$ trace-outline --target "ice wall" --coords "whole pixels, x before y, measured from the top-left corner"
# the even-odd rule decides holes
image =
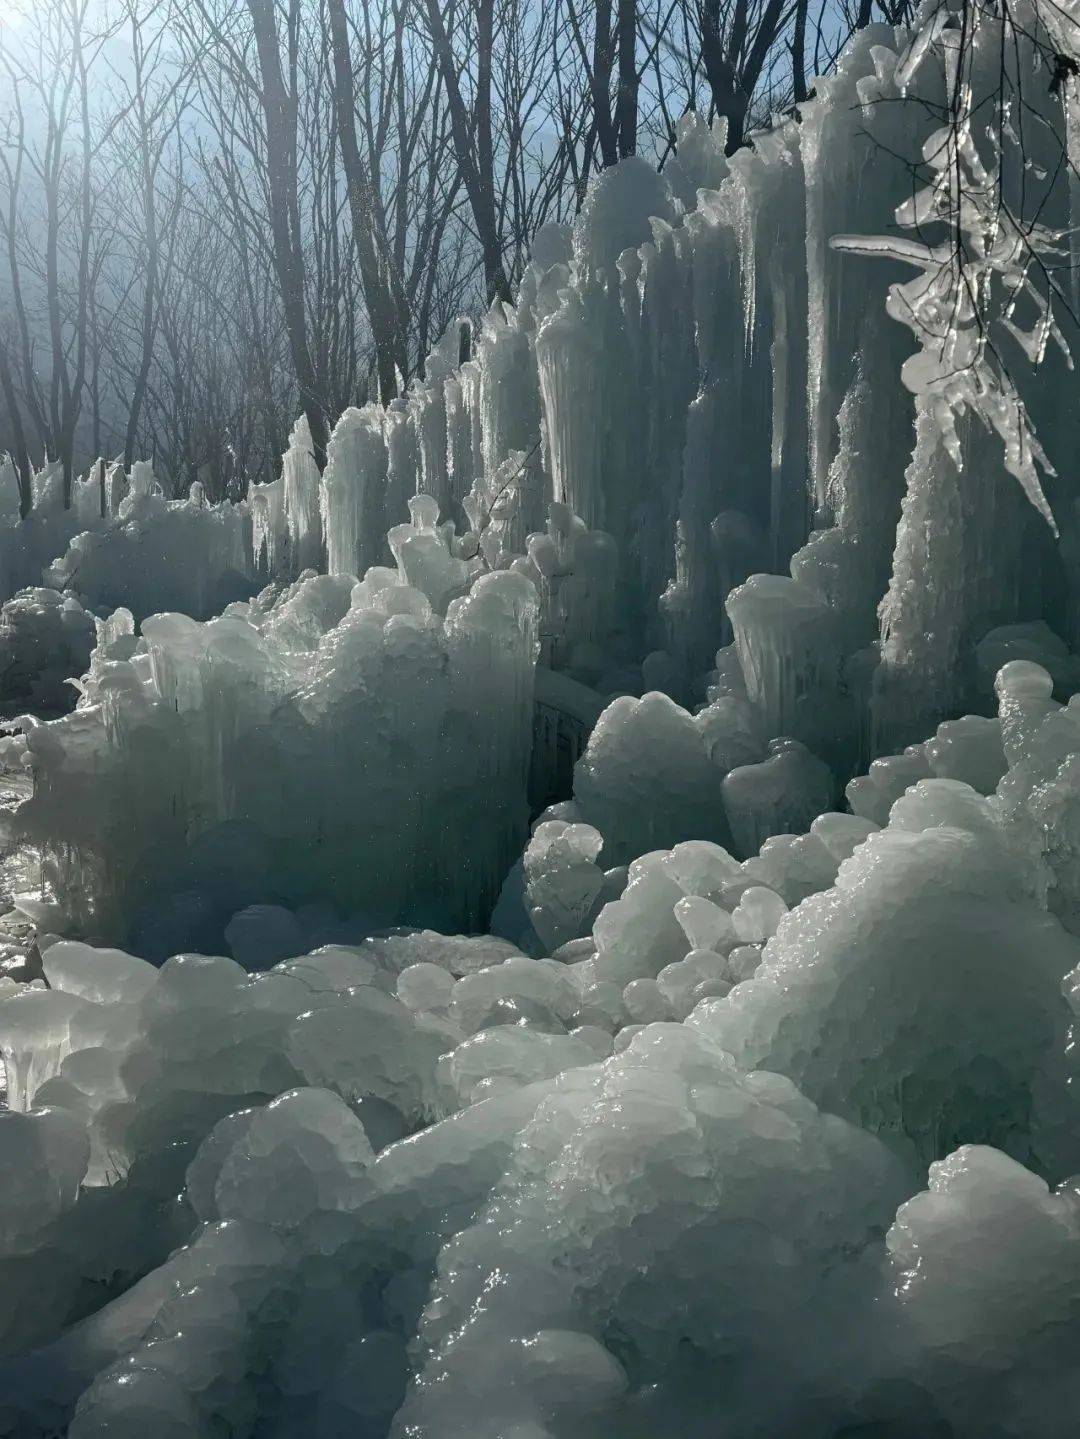
[[[248,901],[324,899],[385,925],[408,917],[474,925],[484,916],[524,835],[538,605],[532,583],[513,572],[480,574],[441,610],[394,571],[375,569],[358,585],[351,577],[317,576],[204,624],[173,612],[149,618],[130,660],[96,654],[77,713],[8,741],[7,761],[32,769],[36,793],[17,815],[20,834],[42,847],[69,919],[83,932],[122,936],[142,922],[168,930],[170,913],[181,927],[187,903],[192,935]],[[440,573],[413,575],[445,600]]]
[[[648,657],[674,699],[699,702],[717,647],[735,640],[764,729],[800,739],[847,773],[974,702],[974,646],[991,626],[1043,618],[1072,640],[1080,591],[1076,511],[1066,483],[1039,466],[1039,454],[1068,455],[1074,447],[1075,384],[1063,355],[1071,316],[1040,304],[1038,263],[1053,276],[1068,215],[1068,186],[1056,184],[1066,129],[1061,87],[1041,87],[1017,164],[1018,131],[997,134],[986,103],[1000,49],[998,20],[979,9],[963,59],[963,167],[974,191],[981,175],[1001,174],[1006,202],[1039,222],[1002,232],[979,254],[995,220],[976,202],[960,218],[997,330],[1002,364],[973,348],[972,315],[958,322],[960,380],[939,355],[926,370],[929,340],[953,293],[931,273],[944,257],[932,225],[949,210],[950,151],[936,118],[949,97],[956,37],[927,10],[924,45],[883,24],[862,30],[795,120],[779,122],[732,158],[723,154],[723,136],[691,118],[682,123],[678,154],[660,177],[636,159],[601,174],[573,226],[543,229],[514,305],[495,304],[459,365],[463,322],[455,322],[404,399],[344,416],[318,487],[328,571],[355,572],[384,559],[382,533],[404,521],[409,497],[423,491],[464,534],[466,499],[475,487],[491,496],[512,455],[524,456],[506,551],[527,554],[554,501],[612,539],[616,624],[599,637],[590,682],[603,693],[649,690]],[[266,552],[272,573],[293,575],[299,522],[286,515],[285,491],[267,500]],[[1046,58],[1023,36],[1007,66],[1018,95]],[[1021,488],[1053,515],[1060,542],[1022,504]],[[929,184],[912,198],[909,161],[925,151]],[[923,541],[930,513],[949,514],[930,545]],[[781,582],[740,588],[761,571],[783,576]],[[1032,275],[1009,288],[1029,250]],[[897,225],[930,238],[894,240]],[[550,660],[559,670],[572,664],[567,648]],[[285,472],[299,473],[293,447]]]
[[[127,609],[139,620],[160,610],[172,610],[200,619],[209,619],[235,600],[250,597],[256,586],[251,559],[251,518],[247,503],[209,504],[200,483],[195,482],[187,499],[171,501],[164,498],[147,465],[108,524],[75,535],[59,558],[44,569],[44,582],[60,591],[76,594],[86,603],[105,615],[117,607]]]
[[[0,603],[9,599],[21,588],[41,586],[43,570],[62,553],[77,534],[102,528],[115,516],[126,487],[122,467],[98,462],[87,477],[74,481],[71,508],[64,509],[62,469],[58,462],[48,463],[32,477],[32,507],[26,519],[20,518],[16,472],[10,457],[0,453]]]

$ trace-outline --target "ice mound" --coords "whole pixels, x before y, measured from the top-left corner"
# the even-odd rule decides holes
[[[26,1111],[40,1096],[79,1115],[89,1128],[95,1152],[119,1175],[173,1137],[169,1125],[210,1126],[203,1117],[247,1097],[272,1096],[301,1084],[334,1091],[354,1106],[380,1145],[458,1106],[453,1079],[445,1092],[439,1059],[482,1031],[528,1029],[528,1036],[571,1036],[554,1071],[595,1058],[596,1037],[574,1038],[583,1007],[582,987],[573,967],[550,959],[532,960],[499,940],[418,932],[377,936],[355,947],[329,945],[250,975],[231,959],[191,954],[174,956],[158,969],[130,955],[67,941],[50,944],[43,958],[48,985],[12,986],[0,1003],[0,1046],[8,1076],[8,1104]]]
[[[866,773],[853,778],[846,787],[846,798],[853,813],[878,825],[886,824],[893,803],[913,784],[930,777],[959,780],[986,796],[994,793],[1008,766],[1004,745],[1001,718],[967,715],[941,723],[933,736],[921,744],[910,745],[900,753],[882,756],[872,761]]]
[[[575,262],[584,270],[611,272],[623,251],[641,246],[651,238],[653,220],[672,222],[675,218],[673,199],[667,179],[644,159],[632,157],[620,165],[604,170],[591,186],[574,225],[573,240]]]
[[[46,1072],[19,1070],[15,1046],[28,1031],[3,1014],[0,1044],[10,1076],[24,1076],[10,1099],[28,1105],[30,1089],[53,1097],[54,1109],[11,1113],[10,1131],[37,1126],[49,1163],[44,1176],[56,1192],[50,1207],[27,1198],[32,1225],[11,1208],[10,1222],[27,1231],[25,1272],[41,1279],[40,1316],[23,1315],[27,1342],[56,1330],[73,1312],[79,1288],[112,1266],[131,1283],[133,1267],[158,1268],[64,1350],[69,1374],[100,1375],[80,1404],[75,1428],[124,1420],[128,1374],[159,1369],[167,1339],[178,1415],[218,1414],[217,1404],[249,1404],[243,1375],[260,1305],[292,1284],[295,1263],[265,1237],[267,1226],[303,1248],[325,1216],[373,1205],[401,1167],[395,1158],[384,1187],[368,1185],[376,1151],[464,1101],[496,1092],[497,1081],[513,1076],[512,1090],[571,1065],[591,1065],[597,1057],[597,1035],[565,1034],[581,1002],[564,965],[526,959],[498,941],[417,933],[383,936],[353,950],[328,947],[252,976],[222,957],[176,956],[158,970],[132,957],[66,942],[49,946],[44,961],[53,989],[30,989],[4,1003],[63,1041]],[[527,1102],[501,1120],[465,1131],[463,1165],[487,1146],[505,1146],[529,1111]],[[430,1129],[437,1161],[431,1202],[439,1209],[438,1183],[459,1141],[441,1138]],[[62,1219],[68,1227],[52,1246],[63,1261],[56,1283],[34,1223],[51,1232]],[[173,1305],[176,1265],[191,1273],[199,1291]],[[506,1058],[536,1040],[552,1041],[545,1060]],[[173,1390],[144,1381],[150,1410]],[[180,1258],[164,1262],[169,1247],[191,1238]],[[441,1053],[453,1057],[451,1069],[435,1064]],[[77,1189],[89,1161],[89,1189]],[[115,1372],[107,1364],[130,1354]]]
[[[390,1108],[405,1128],[414,1128],[437,1109],[435,1085],[437,1059],[455,1037],[453,1029],[425,1025],[417,1013],[372,985],[361,985],[343,992],[335,1003],[300,1014],[291,1027],[286,1040],[286,1056],[308,1082],[332,1087],[354,1103],[369,1098]]]
[[[207,1422],[224,1422],[235,1428],[253,1417],[247,1367],[251,1360],[254,1327],[280,1294],[279,1278],[286,1260],[286,1248],[273,1232],[257,1224],[229,1221],[206,1227],[193,1244],[165,1267],[163,1287],[138,1297],[148,1301],[142,1313],[133,1313],[130,1349],[119,1362],[105,1368],[80,1399],[68,1433],[79,1437],[117,1433],[129,1437],[149,1430],[171,1436],[196,1435]],[[122,1354],[129,1346],[109,1335]]]
[[[6,1174],[3,1215],[0,1219],[0,1249],[6,1257],[32,1247],[35,1239],[56,1217],[75,1204],[90,1156],[86,1135],[76,1118],[60,1109],[39,1108],[22,1113],[6,1109],[0,1112],[0,1152],[3,1156]]]
[[[323,1089],[301,1088],[287,1092],[248,1116],[242,1127],[237,1114],[228,1118],[232,1143],[222,1163],[213,1188],[213,1212],[203,1218],[235,1219],[287,1231],[310,1220],[313,1214],[355,1205],[374,1152],[361,1122],[339,1095]]]
[[[566,815],[587,823],[604,837],[602,860],[607,865],[624,863],[648,850],[694,839],[713,840],[747,856],[755,855],[770,836],[807,831],[815,818],[831,807],[837,786],[831,768],[796,740],[777,738],[765,744],[744,700],[722,693],[692,715],[664,693],[651,692],[638,699],[625,695],[613,701],[602,713],[575,768],[573,805]]]
[[[608,865],[623,863],[649,850],[672,845],[682,839],[711,839],[723,844],[729,837],[721,790],[724,772],[711,760],[704,743],[701,723],[664,694],[653,692],[638,700],[625,696],[614,701],[601,716],[575,772],[574,797],[581,818],[605,836],[604,860]]]
[[[1003,1436],[1055,1436],[1068,1432],[1080,1382],[1073,1359],[1080,1288],[1080,1218],[1075,1180],[1051,1190],[1043,1180],[995,1149],[966,1144],[930,1168],[929,1187],[901,1206],[887,1237],[889,1298],[900,1312],[902,1344],[912,1346],[908,1376],[932,1394],[941,1416],[958,1432]]]
[[[79,1196],[89,1160],[89,1142],[80,1118],[64,1111],[43,1106],[22,1113],[0,1108],[0,1161],[4,1169],[3,1210],[0,1221],[0,1353],[10,1353],[50,1337],[58,1312],[61,1317],[77,1298],[80,1274],[76,1260],[57,1239]]]
[[[780,922],[754,975],[723,1001],[704,1001],[690,1020],[747,1067],[765,1067],[787,1075],[815,1102],[876,1132],[906,1138],[923,1162],[943,1156],[958,1142],[988,1142],[1059,1175],[1072,1159],[1056,1151],[1062,1111],[1072,1114],[1065,1074],[1066,1020],[1058,999],[1063,978],[1080,958],[1076,940],[1034,903],[1032,864],[1016,851],[996,805],[957,781],[922,780],[894,805],[888,828],[871,834],[840,867],[834,887],[807,899]]]
[[[579,937],[589,929],[603,897],[605,875],[596,861],[603,846],[603,835],[589,824],[567,824],[561,820],[549,820],[537,826],[526,849],[523,862],[528,915],[536,935],[548,951],[556,950],[561,944]]]
[[[785,833],[799,833],[808,829],[816,817],[830,808],[834,798],[835,780],[829,767],[795,739],[777,739],[770,742],[767,757],[757,764],[740,766],[729,771],[723,782],[723,801],[736,851],[747,856],[755,854],[769,837]]]
[[[558,1076],[565,1071],[589,1065],[611,1048],[609,1039],[599,1053],[596,1044],[574,1035],[549,1034],[540,1029],[513,1023],[512,1015],[500,1013],[498,1017],[509,1021],[485,1029],[466,1040],[440,1061],[440,1078],[462,1108],[507,1090]],[[529,1016],[529,1009],[523,1009],[523,1019]]]
[[[904,1192],[903,1173],[884,1147],[849,1125],[821,1114],[787,1081],[775,1075],[743,1074],[704,1036],[682,1026],[654,1025],[637,1035],[623,1054],[556,1085],[517,1140],[504,1180],[479,1218],[446,1245],[419,1333],[422,1368],[391,1432],[398,1435],[637,1433],[656,1428],[685,1435],[714,1434],[718,1404],[733,1432],[782,1431],[826,1372],[839,1402],[845,1351],[872,1288],[871,1271],[860,1261]],[[811,1333],[804,1322],[808,1309],[818,1317]]]
[[[235,1427],[270,1424],[284,1432],[385,1434],[404,1395],[409,1368],[402,1332],[414,1327],[439,1246],[481,1206],[504,1165],[514,1136],[535,1110],[543,1091],[535,1088],[484,1104],[426,1131],[417,1144],[393,1145],[369,1164],[359,1125],[334,1098],[300,1090],[259,1111],[239,1114],[215,1128],[186,1172],[185,1196],[203,1214],[237,1202],[277,1228],[254,1219],[207,1220],[159,1268],[46,1352],[63,1380],[35,1394],[35,1370],[11,1366],[3,1378],[21,1433],[40,1433],[46,1425],[61,1426],[78,1400],[71,1433],[134,1432],[151,1421],[189,1434],[225,1421]],[[282,1183],[234,1190],[229,1175],[240,1172],[232,1161],[253,1149]],[[297,1154],[311,1161],[319,1186],[287,1182]],[[259,1366],[263,1380],[252,1385],[253,1366]]]
[[[23,1242],[24,1274],[39,1277],[33,1336],[61,1334],[85,1285],[111,1266],[123,1277],[117,1297],[45,1350],[0,1372],[27,1435],[75,1410],[71,1433],[90,1435],[161,1421],[189,1434],[212,1420],[320,1434],[479,1434],[714,1433],[718,1412],[733,1433],[778,1433],[814,1414],[815,1433],[889,1421],[922,1433],[951,1418],[959,1432],[1020,1433],[1042,1375],[1064,1374],[1075,1240],[1069,1186],[1054,1194],[1019,1159],[1059,1177],[1076,1166],[1062,979],[1080,971],[1078,945],[1038,903],[1041,871],[1002,804],[955,780],[929,778],[896,801],[885,829],[855,815],[821,814],[804,836],[777,835],[747,862],[702,839],[637,856],[606,903],[599,832],[579,822],[544,820],[528,848],[528,889],[552,920],[553,958],[528,958],[504,940],[412,930],[321,948],[249,973],[228,959],[178,955],[158,970],[128,956],[63,941],[43,953],[48,982],[0,1003],[0,1041],[19,1118],[61,1114],[51,1163],[62,1198]],[[967,1147],[933,1172],[927,1197],[921,1165],[961,1143]],[[996,1376],[1015,1356],[1018,1382],[994,1402]],[[985,1244],[1010,1246],[1009,1264],[984,1265]],[[43,1394],[38,1359],[64,1377]]]

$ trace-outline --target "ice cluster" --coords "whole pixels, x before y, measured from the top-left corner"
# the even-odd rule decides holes
[[[1040,121],[1028,175],[980,102],[1015,16],[967,6],[964,31],[928,6],[911,34],[871,25],[793,119],[727,158],[721,129],[689,117],[663,176],[632,159],[600,176],[574,224],[541,230],[516,303],[492,308],[464,361],[455,323],[403,398],[341,416],[321,475],[301,420],[275,479],[239,507],[165,501],[145,468],[100,470],[58,509],[55,470],[40,476],[30,517],[0,513],[1,649],[22,716],[0,739],[0,767],[30,797],[0,810],[1,875],[34,873],[16,912],[35,932],[14,969],[0,940],[0,1436],[421,1439],[773,1439],[774,1435],[1059,1439],[1075,1428],[1080,1332],[1080,642],[1075,504],[1049,463],[1068,431],[1064,317],[1049,316],[1016,230],[952,188],[958,170],[1011,206],[1027,185],[1041,216],[1024,243],[1052,263],[1073,203],[1042,152],[1078,141],[1023,0],[1008,63]],[[983,349],[939,248],[919,237],[954,200],[1010,363]],[[882,159],[926,150],[926,188]],[[960,139],[935,120],[959,76]],[[1064,10],[1047,33],[1063,56],[1080,55]],[[66,677],[77,680],[74,712],[46,718]],[[932,348],[950,303],[948,366]]]
[[[73,678],[86,672],[98,639],[95,619],[74,596],[64,595],[51,588],[35,587],[22,590],[0,607],[0,715],[13,716],[25,710],[41,716],[55,716],[75,707],[78,692]]]
[[[46,583],[62,591],[75,593],[104,615],[118,607],[131,611],[137,620],[162,610],[175,611],[200,619],[210,619],[232,601],[249,597],[257,587],[251,557],[251,523],[247,505],[228,502],[209,504],[198,481],[185,500],[166,500],[147,473],[140,484],[136,465],[131,490],[120,503],[114,523],[73,536],[64,554],[43,572]]]
[[[494,938],[400,929],[276,958],[289,915],[247,910],[229,925],[237,959],[180,953],[161,965],[71,940],[44,940],[42,979],[0,997],[0,1044],[9,1082],[0,1140],[9,1180],[0,1235],[5,1291],[1,1412],[11,1434],[42,1435],[70,1421],[70,1434],[247,1432],[424,1436],[715,1434],[718,1414],[731,1434],[877,1432],[1054,1436],[1066,1433],[1080,1377],[1073,1356],[1080,1291],[1080,1212],[1072,1175],[1080,1170],[1069,1004],[1080,1010],[1080,943],[1060,920],[1074,912],[1054,868],[1080,811],[1066,780],[1035,847],[1027,827],[1047,810],[1032,776],[1080,749],[1080,710],[1049,699],[1050,676],[1029,661],[1012,661],[1000,678],[999,736],[1028,726],[995,788],[935,774],[935,763],[977,770],[988,744],[980,726],[948,724],[919,752],[881,759],[854,794],[899,792],[882,824],[856,813],[822,812],[804,836],[777,836],[744,862],[712,840],[685,840],[603,871],[601,832],[582,821],[540,820],[522,863],[534,953]]]
[[[208,504],[201,483],[195,482],[187,499],[167,501],[149,463],[137,462],[128,473],[120,463],[97,462],[86,477],[74,481],[70,508],[63,507],[62,469],[53,462],[33,477],[33,504],[26,518],[19,517],[14,468],[9,458],[0,454],[0,598],[7,600],[22,588],[44,585],[76,598],[103,617],[115,607],[130,609],[138,619],[166,608],[207,620],[235,599],[249,597],[257,587],[252,558],[252,522],[248,503]]]
[[[196,943],[220,943],[220,924],[245,903],[330,901],[384,925],[403,919],[478,925],[525,833],[538,604],[533,586],[516,573],[484,573],[440,615],[425,593],[392,569],[371,569],[361,584],[346,576],[310,576],[203,624],[177,613],[153,616],[125,657],[99,647],[84,682],[84,704],[54,725],[25,721],[22,732],[2,742],[7,763],[33,771],[36,792],[15,817],[16,836],[39,849],[67,922],[87,933],[122,937],[134,931],[157,953],[171,922]],[[445,599],[442,570],[454,559],[446,550],[412,577]]]
[[[345,412],[320,478],[303,421],[296,426],[280,479],[253,495],[255,555],[277,579],[293,579],[308,565],[356,575],[391,558],[387,542],[417,491],[432,497],[439,525],[454,524],[458,557],[526,571],[541,591],[543,664],[609,696],[660,691],[691,705],[718,648],[732,642],[762,735],[798,740],[846,779],[876,755],[914,741],[981,700],[974,648],[989,627],[1046,622],[1072,642],[1076,514],[1050,463],[1070,450],[1069,306],[1037,288],[1057,267],[1070,212],[1059,152],[1073,142],[1057,85],[1039,88],[1036,134],[1018,165],[1016,131],[996,132],[981,97],[995,88],[1002,46],[996,18],[980,8],[959,62],[954,29],[930,6],[917,44],[885,25],[863,30],[795,122],[775,126],[733,157],[724,156],[722,138],[692,117],[682,122],[678,160],[662,177],[638,159],[601,174],[573,226],[545,226],[513,306],[498,302],[480,324],[467,362],[457,364],[463,322],[454,323],[402,400]],[[886,231],[927,227],[955,198],[976,264],[962,285],[946,262],[950,240],[874,239]],[[1031,98],[1023,77],[1046,68],[1044,49],[1021,26],[1009,51],[1008,81]],[[964,67],[955,92],[972,110],[960,139],[937,127],[956,62]],[[926,150],[928,182],[912,199],[903,166],[882,160]],[[996,328],[983,343],[965,286],[990,306]],[[983,255],[981,235],[994,232],[989,195],[1013,218]],[[1054,44],[1068,53],[1071,21],[1057,17]],[[749,849],[763,837],[753,824],[743,832]],[[1025,204],[1038,223],[1016,228]],[[877,298],[893,279],[887,314]]]
[[[19,589],[40,586],[44,569],[63,552],[74,535],[103,526],[116,510],[122,496],[123,467],[113,467],[102,472],[100,465],[88,477],[74,481],[70,508],[63,506],[63,471],[58,462],[48,463],[32,477],[30,512],[21,518],[16,471],[12,458],[0,452],[0,602],[11,598]]]

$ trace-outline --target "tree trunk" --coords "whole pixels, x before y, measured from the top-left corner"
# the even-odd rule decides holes
[[[356,133],[354,80],[344,0],[328,0],[335,76],[335,107],[338,137],[347,184],[355,247],[374,341],[381,402],[386,405],[397,393],[397,375],[406,373],[405,336],[399,333],[388,244],[378,222],[371,181],[361,157]]]
[[[8,411],[15,449],[13,457],[18,485],[20,516],[25,520],[32,509],[32,469],[26,444],[21,414],[18,404],[5,343],[0,338],[0,386]]]
[[[740,88],[736,65],[738,54],[745,37],[746,19],[746,0],[737,0],[730,38],[726,50],[720,28],[720,0],[701,0],[699,8],[701,55],[716,112],[727,121],[726,152],[731,154],[741,147],[744,138],[747,98]]]
[[[805,69],[805,40],[808,0],[797,0],[795,15],[791,52],[792,56],[792,74],[793,100],[796,105],[803,103],[808,97]]]
[[[143,198],[145,219],[146,261],[142,315],[140,360],[133,387],[126,428],[124,452],[124,469],[129,472],[134,462],[140,417],[152,365],[157,319],[159,256],[153,169],[145,127],[145,117],[140,117],[140,140]]]
[[[460,88],[458,71],[438,0],[425,0],[432,41],[447,97],[455,150],[482,250],[487,297],[512,302],[511,288],[505,272],[494,204],[494,189],[489,176],[486,184],[474,148],[470,120]],[[486,116],[484,122],[490,135],[490,15],[493,0],[478,0],[480,29],[483,33],[487,11],[488,49]],[[486,107],[481,103],[483,93],[478,63],[478,111]],[[476,115],[478,135],[482,116]],[[482,53],[486,42],[481,37],[480,48]]]
[[[618,37],[619,71],[616,121],[619,159],[636,154],[638,114],[637,31],[637,0],[618,0]]]
[[[89,323],[90,293],[94,283],[91,253],[93,212],[92,155],[89,80],[79,15],[76,21],[72,44],[77,56],[80,104],[80,122],[82,131],[81,226],[78,278],[78,300],[76,322],[76,356],[74,373],[71,383],[67,384],[65,367],[65,417],[63,446],[64,506],[70,509],[72,498],[76,431],[83,403],[89,347]]]
[[[295,241],[289,217],[295,189],[295,167],[290,160],[289,126],[295,123],[282,72],[273,0],[246,0],[254,29],[261,74],[260,96],[266,127],[268,184],[273,253],[289,345],[303,410],[309,425],[315,461],[321,473],[326,466],[328,429],[307,337],[303,258]]]

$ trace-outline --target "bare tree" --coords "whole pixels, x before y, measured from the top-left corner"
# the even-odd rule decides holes
[[[23,16],[16,39],[0,29],[0,323],[4,343],[0,398],[1,443],[14,454],[23,504],[34,466],[47,456],[62,461],[67,496],[77,467],[100,454],[152,454],[164,485],[180,494],[199,475],[214,494],[241,493],[248,480],[273,478],[296,410],[306,413],[317,461],[324,464],[330,427],[344,408],[375,396],[386,402],[421,371],[430,345],[455,317],[511,297],[527,263],[534,234],[546,221],[572,219],[595,171],[636,153],[663,167],[685,111],[696,108],[726,117],[730,150],[746,142],[769,111],[807,99],[808,76],[827,69],[846,35],[878,14],[894,22],[908,15],[909,0],[787,0],[323,0],[109,0],[110,27],[89,23],[102,10],[95,0],[9,0]]]
[[[89,315],[95,271],[91,255],[98,200],[93,171],[97,155],[120,119],[120,109],[96,126],[91,115],[90,72],[111,32],[88,24],[89,0],[45,0],[25,10],[25,23],[33,28],[18,57],[5,52],[3,60],[11,85],[18,95],[2,161],[7,195],[3,222],[13,303],[22,343],[23,371],[22,397],[37,427],[42,444],[62,463],[64,504],[71,503],[76,434],[83,403],[89,350]],[[47,389],[38,381],[34,344],[24,298],[27,272],[35,269],[40,255],[49,373]],[[44,134],[37,140],[29,136],[22,96],[33,99]],[[32,173],[42,211],[27,203],[26,171]],[[41,234],[31,234],[28,212],[40,226]]]
[[[142,291],[138,356],[128,405],[123,454],[125,469],[135,460],[143,407],[154,358],[163,268],[171,264],[179,228],[179,211],[183,198],[182,155],[166,245],[162,246],[160,219],[162,198],[158,190],[163,160],[184,114],[188,77],[165,72],[163,52],[167,37],[167,17],[161,0],[146,5],[139,0],[122,0],[131,68],[126,111],[130,122],[120,130],[137,179],[135,212],[142,223],[130,269],[140,278]]]
[[[325,466],[328,437],[327,417],[318,388],[307,335],[303,249],[299,232],[296,122],[297,98],[295,86],[299,20],[299,0],[288,0],[287,29],[290,84],[285,81],[274,0],[247,0],[258,56],[259,97],[265,121],[266,168],[275,263],[291,353],[303,410],[307,418],[315,459],[320,469]]]
[[[373,336],[381,399],[387,403],[397,392],[398,376],[407,372],[406,344],[407,334],[403,322],[407,312],[402,279],[394,263],[371,178],[361,156],[356,129],[356,100],[348,22],[343,0],[328,0],[334,62],[337,132],[348,189],[353,232]]]
[[[32,507],[32,470],[22,422],[21,412],[8,357],[6,339],[0,334],[0,393],[4,398],[8,413],[13,442],[13,453],[19,497],[20,516],[25,519],[29,514]]]
[[[487,297],[511,300],[511,288],[504,268],[503,249],[496,218],[491,106],[492,47],[494,22],[494,0],[472,0],[471,16],[475,24],[476,50],[475,90],[471,107],[466,104],[460,82],[460,65],[456,58],[440,0],[426,0],[426,11],[430,32],[450,111],[457,160],[468,197],[482,254]]]

